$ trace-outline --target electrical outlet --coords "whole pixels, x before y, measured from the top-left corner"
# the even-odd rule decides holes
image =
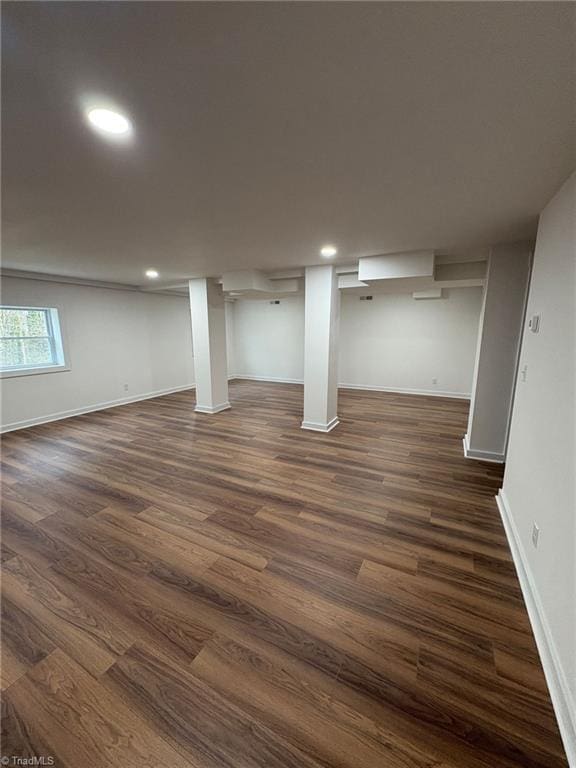
[[[433,379],[432,377],[432,383],[433,385],[437,385],[438,384],[438,380],[435,376]]]
[[[123,386],[124,392],[128,392],[129,390],[129,386],[126,382]]]
[[[532,534],[532,542],[534,547],[537,548],[538,546],[539,535],[540,531],[539,526],[535,523],[533,523]]]

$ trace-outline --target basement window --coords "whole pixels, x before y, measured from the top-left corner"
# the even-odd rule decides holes
[[[0,306],[0,376],[5,377],[54,372],[68,370],[65,363],[64,352],[58,310],[54,308]]]

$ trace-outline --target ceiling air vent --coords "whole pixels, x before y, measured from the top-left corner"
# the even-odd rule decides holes
[[[366,295],[364,296],[360,296],[360,301],[371,301],[373,300],[373,296],[371,295]]]

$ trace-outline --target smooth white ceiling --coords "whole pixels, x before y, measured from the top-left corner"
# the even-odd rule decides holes
[[[282,3],[12,2],[3,4],[3,267],[130,283],[145,283],[144,268],[158,267],[163,281],[246,268],[272,269],[319,263],[318,248],[325,242],[337,243],[342,263],[369,254],[431,248],[456,253],[498,242],[534,236],[538,213],[574,167],[575,7],[574,3]],[[111,145],[86,128],[81,105],[98,95],[128,112],[136,131],[131,145]]]

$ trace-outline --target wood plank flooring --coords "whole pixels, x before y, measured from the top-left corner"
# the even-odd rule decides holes
[[[194,414],[194,393],[184,392],[8,434],[3,445],[2,631],[2,755],[54,757],[56,766],[188,766],[208,768],[557,768],[567,765],[515,572],[493,497],[502,482],[499,465],[467,461],[461,456],[468,406],[465,401],[347,390],[340,393],[340,426],[327,436],[300,430],[302,393],[300,386],[235,381],[229,389],[233,409],[213,416]]]

